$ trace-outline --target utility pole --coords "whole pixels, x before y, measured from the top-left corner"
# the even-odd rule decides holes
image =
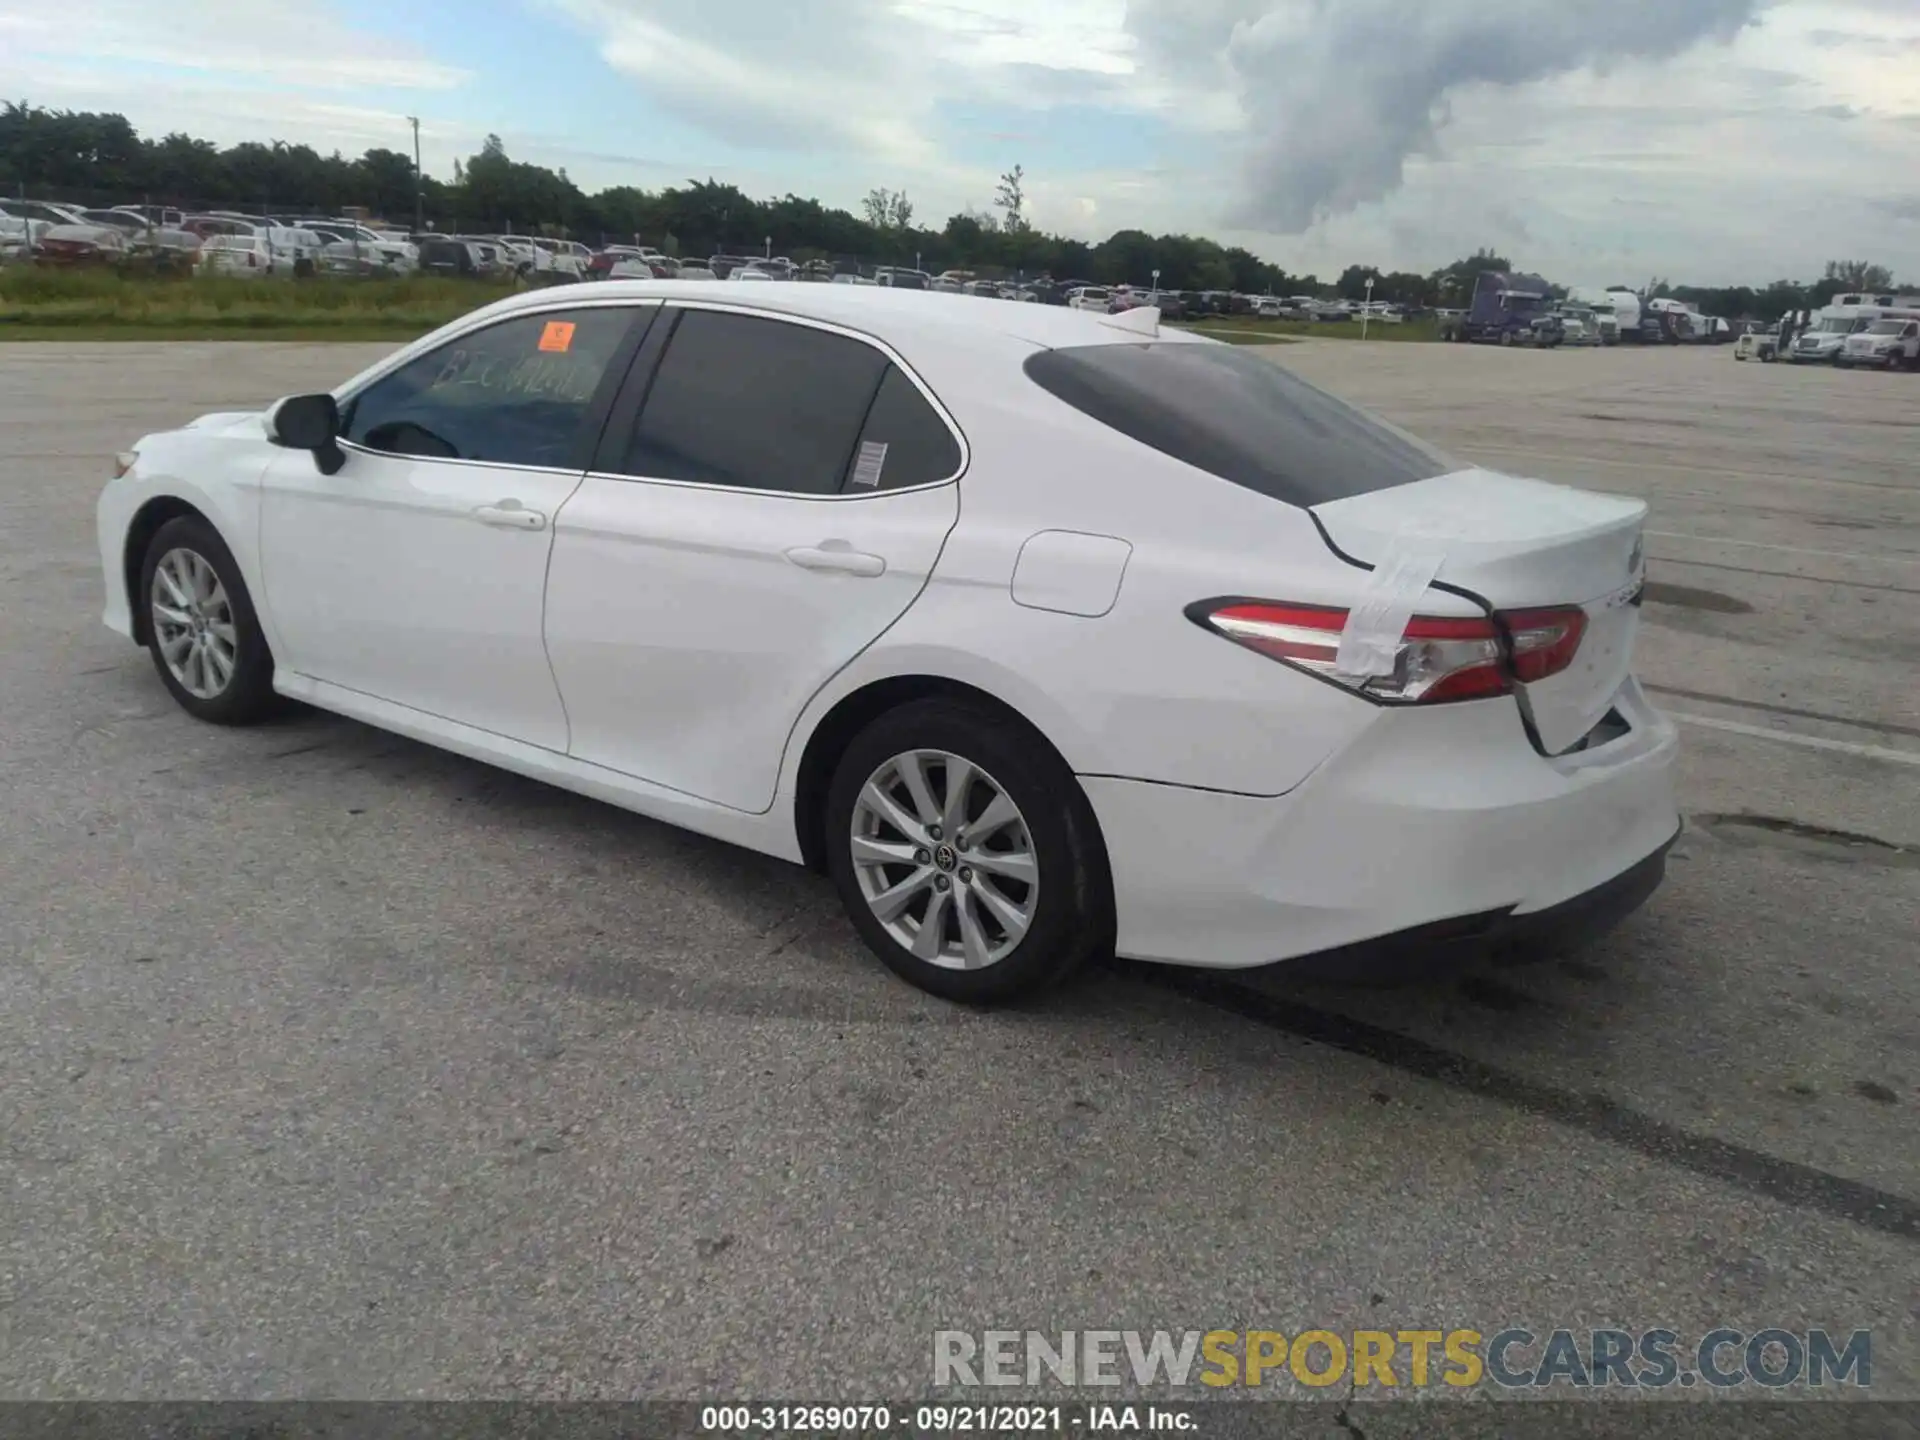
[[[420,122],[417,116],[407,117],[412,129],[415,153],[415,234],[424,233],[424,200],[421,158]]]

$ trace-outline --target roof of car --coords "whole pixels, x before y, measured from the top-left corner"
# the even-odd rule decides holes
[[[1045,348],[1142,341],[1145,335],[1113,326],[1104,315],[1032,303],[882,286],[790,284],[716,287],[712,282],[634,279],[597,282],[584,294],[595,299],[623,298],[704,301],[828,321],[860,330],[883,340],[903,339],[932,331],[1004,336]],[[534,291],[500,302],[494,313],[578,304],[584,292],[571,289]],[[1161,329],[1161,340],[1199,341],[1178,330]]]

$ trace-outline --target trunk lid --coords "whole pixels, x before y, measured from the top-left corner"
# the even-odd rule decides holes
[[[1436,580],[1473,592],[1499,611],[1578,606],[1586,616],[1586,630],[1570,667],[1517,689],[1544,750],[1557,755],[1576,745],[1605,717],[1630,672],[1644,570],[1642,530],[1648,507],[1638,499],[1600,494],[1474,468],[1312,506],[1332,545],[1349,557],[1380,567],[1394,551],[1411,546],[1443,555]]]

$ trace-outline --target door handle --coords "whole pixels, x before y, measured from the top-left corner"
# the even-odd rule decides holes
[[[481,523],[496,527],[535,531],[542,529],[546,523],[546,516],[541,512],[526,508],[517,501],[504,501],[499,503],[477,507],[472,513]]]
[[[885,574],[886,562],[882,556],[854,551],[843,542],[829,542],[819,547],[801,547],[785,550],[787,560],[805,569],[823,572],[845,573],[865,578],[875,578]]]

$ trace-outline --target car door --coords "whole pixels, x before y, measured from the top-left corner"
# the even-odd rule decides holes
[[[956,519],[965,446],[951,420],[895,356],[863,337],[822,324],[715,302],[676,307],[648,335],[590,473],[558,517],[547,597],[546,644],[571,721],[574,757],[737,809],[760,813],[772,805],[783,750],[797,716],[814,693],[900,616],[920,593]]]
[[[541,617],[553,518],[578,484],[642,327],[658,307],[575,306],[516,316],[464,334],[386,374],[343,401],[343,468],[327,476],[304,451],[277,454],[263,478],[260,544],[264,587],[281,665],[299,674],[561,753],[568,747],[567,723],[542,642]]]

